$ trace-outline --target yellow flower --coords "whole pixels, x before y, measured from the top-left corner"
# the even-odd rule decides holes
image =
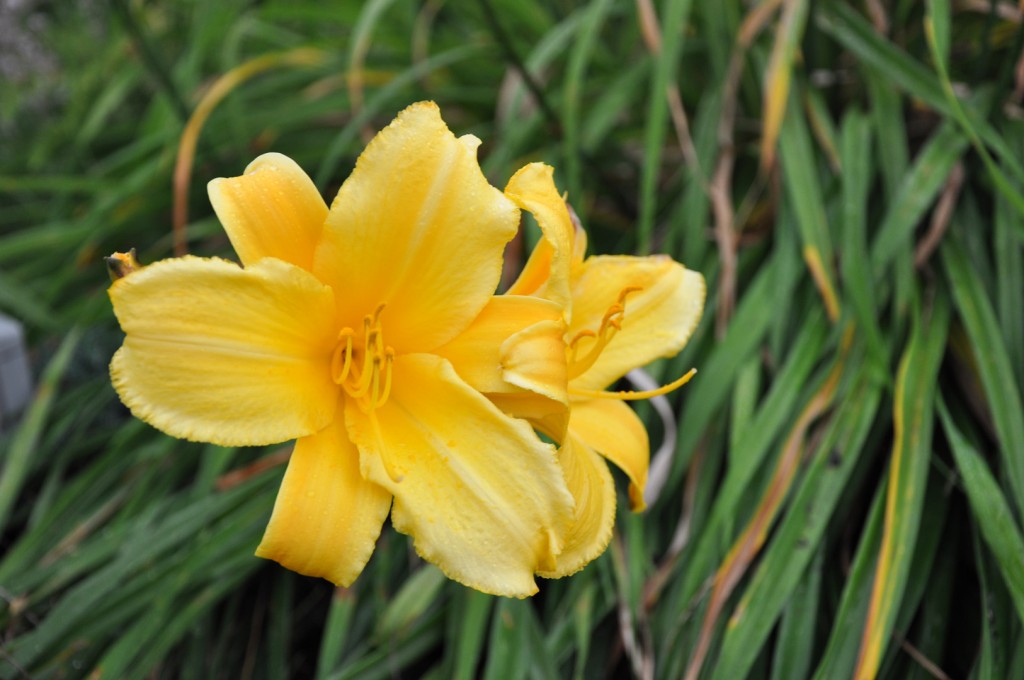
[[[555,567],[537,572],[546,577],[561,577],[575,572],[605,551],[613,531],[616,499],[612,477],[601,456],[616,464],[630,479],[629,495],[633,511],[643,510],[650,453],[647,434],[642,422],[623,401],[668,392],[686,382],[690,374],[652,393],[602,392],[625,374],[660,357],[672,356],[682,349],[700,320],[705,297],[704,278],[668,257],[596,256],[585,259],[586,233],[574,228],[565,203],[555,187],[551,167],[535,163],[522,168],[510,181],[504,193],[522,209],[533,213],[544,235],[508,294],[541,296],[562,305],[567,320],[568,390],[571,410],[565,437],[560,439],[559,461],[575,503],[575,518]]]
[[[516,231],[520,214],[513,202],[487,183],[476,161],[477,138],[453,136],[431,102],[408,107],[368,145],[329,210],[308,176],[291,160],[276,153],[258,157],[241,177],[214,180],[209,187],[210,198],[243,266],[225,260],[188,257],[161,261],[129,273],[113,283],[109,293],[126,338],[110,364],[114,388],[136,416],[173,436],[228,445],[263,445],[298,438],[258,554],[301,573],[349,585],[366,565],[389,508],[395,528],[412,536],[417,551],[453,579],[489,593],[523,597],[536,592],[533,573],[553,567],[573,508],[552,447],[541,442],[527,422],[509,417],[455,372],[446,355],[503,379],[495,394],[518,392],[535,382],[533,372],[554,370],[553,395],[531,400],[554,419],[565,405],[564,327],[558,306],[541,298],[495,298],[504,245]],[[467,332],[490,338],[494,348],[458,350]]]

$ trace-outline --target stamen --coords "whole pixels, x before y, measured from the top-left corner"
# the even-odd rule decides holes
[[[597,332],[587,330],[581,331],[575,335],[569,343],[570,353],[568,361],[568,378],[571,380],[581,375],[591,368],[616,333],[622,329],[622,321],[625,315],[625,302],[629,294],[643,289],[637,286],[628,286],[621,290],[616,302],[609,306],[602,318],[601,323]],[[583,357],[579,357],[580,342],[585,338],[595,338],[596,341]]]
[[[595,338],[598,336],[595,332],[588,330],[583,330],[576,334],[569,343],[569,349],[571,353],[569,359],[569,365],[574,363],[579,359],[577,357],[580,345],[580,341],[586,338]]]
[[[355,385],[347,385],[346,390],[351,396],[358,399],[364,397],[368,392],[371,386],[376,369],[372,363],[378,358],[376,357],[368,361],[364,360],[361,373]],[[366,366],[369,362],[370,366]]]
[[[391,346],[385,349],[384,379],[385,378],[384,388],[376,407],[383,406],[387,401],[391,392],[393,364],[395,353]]]
[[[640,291],[644,289],[640,286],[626,286],[620,293],[618,299],[618,304],[624,308],[627,296],[632,293]]]
[[[373,357],[372,379],[371,382],[372,386],[369,392],[370,397],[368,405],[371,410],[375,408],[378,404],[378,400],[380,396],[380,381],[381,365],[382,359],[378,354]]]
[[[628,401],[648,399],[671,392],[686,384],[698,371],[694,368],[676,380],[655,390],[639,391],[610,391],[591,390],[569,386],[569,393],[574,396],[590,398],[602,398]]]
[[[370,340],[371,333],[374,327],[372,319],[369,315],[363,318],[364,334],[364,350],[368,350],[371,345]]]
[[[582,332],[573,339],[573,354],[568,366],[568,376],[570,380],[583,374],[594,364],[617,330],[617,327],[610,325],[603,325],[598,333]],[[579,344],[576,342],[584,337],[593,337],[597,340],[582,358],[577,356]]]
[[[376,336],[376,342],[375,344],[378,355],[384,353],[384,346],[383,346],[380,322],[380,316],[387,303],[381,302],[375,310],[372,316],[372,321],[374,329],[377,331]]]
[[[352,367],[353,350],[352,339],[355,333],[349,328],[345,328],[338,335],[338,344],[335,349],[332,358],[331,368],[333,381],[337,384],[343,384],[348,376]],[[340,343],[343,338],[345,339],[344,347]],[[338,363],[343,363],[339,370]]]
[[[355,342],[356,332],[351,328],[346,328],[341,331],[331,359],[331,370],[334,381],[342,386],[346,394],[355,399],[363,411],[368,413],[381,406],[389,399],[392,383],[392,374],[395,351],[384,343],[380,317],[385,306],[382,302],[373,312],[363,318],[363,341],[361,345]]]
[[[602,320],[601,328],[603,329],[608,326],[612,326],[621,331],[621,318],[625,313],[624,305],[620,303],[615,303],[609,307]]]

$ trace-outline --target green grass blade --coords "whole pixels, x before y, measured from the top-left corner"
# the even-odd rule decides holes
[[[445,577],[439,569],[432,565],[425,565],[419,569],[404,584],[381,615],[376,632],[380,639],[389,639],[410,628],[416,620],[423,616],[429,607],[435,603],[445,583]]]
[[[886,354],[879,324],[875,286],[870,270],[867,242],[867,225],[870,182],[872,174],[871,159],[872,136],[869,120],[857,110],[851,110],[844,119],[841,131],[840,154],[843,171],[842,175],[841,244],[841,272],[844,295],[849,298],[857,324],[864,333],[873,359],[880,362]]]
[[[974,670],[979,680],[1000,680],[1007,677],[1007,666],[1011,641],[1008,633],[1016,616],[1015,610],[1008,604],[1010,600],[1005,583],[989,552],[983,549],[981,540],[977,531],[972,531],[972,547],[981,587],[980,616],[982,620],[982,630],[980,648]]]
[[[929,317],[918,321],[900,363],[894,399],[895,437],[887,493],[885,526],[860,653],[854,678],[870,678],[876,675],[892,633],[905,591],[922,517],[933,426],[933,404],[938,372],[948,332],[949,310],[943,298],[938,298],[931,309]]]
[[[764,77],[764,94],[765,108],[762,120],[763,131],[761,145],[761,168],[769,168],[774,163],[775,143],[785,120],[791,119],[795,112],[791,110],[786,114],[787,104],[790,100],[790,85],[792,77],[793,63],[803,37],[810,3],[806,0],[789,0],[783,2],[782,10]]]
[[[783,121],[779,143],[779,150],[784,184],[795,214],[801,237],[803,256],[822,297],[830,319],[837,321],[840,313],[836,277],[833,265],[834,253],[818,175],[818,166],[812,150],[811,142],[803,112],[799,107],[795,97],[791,97],[786,117]]]
[[[741,438],[733,448],[733,459],[738,463],[731,467],[716,495],[711,514],[686,563],[682,587],[683,600],[689,600],[696,592],[698,587],[715,569],[714,561],[719,549],[732,543],[733,537],[727,528],[739,516],[741,503],[750,499],[755,475],[777,438],[793,417],[793,411],[806,387],[809,376],[819,357],[827,328],[821,313],[807,325],[795,343],[779,378],[772,386],[756,416],[750,420]]]
[[[831,0],[824,3],[815,15],[821,28],[869,65],[875,68],[888,79],[936,110],[945,112],[948,105],[936,75],[891,42],[885,39],[857,10],[845,3]]]
[[[692,0],[668,0],[663,5],[661,40],[661,52],[655,56],[653,75],[648,93],[646,124],[644,138],[644,154],[640,187],[639,206],[640,210],[636,229],[638,254],[647,254],[651,252],[654,226],[658,204],[657,185],[663,149],[667,132],[668,104],[666,95],[669,84],[676,81],[679,55],[683,42],[684,30]]]
[[[925,33],[942,88],[952,114],[971,141],[1001,194],[1014,205],[1018,211],[1024,212],[1024,199],[1019,190],[994,161],[976,126],[977,117],[972,121],[954,91],[946,66],[950,48],[949,39],[949,4],[944,0],[930,0],[927,4],[928,9],[925,19]],[[1003,161],[1006,167],[1014,173],[1016,182],[1024,181],[1024,171],[1006,144],[996,143],[993,148]],[[996,135],[991,128],[985,127],[986,136],[991,138]]]
[[[862,378],[845,399],[834,425],[823,440],[796,492],[788,510],[734,611],[724,637],[716,677],[745,677],[754,661],[757,651],[764,645],[791,596],[799,586],[813,556],[824,540],[829,521],[860,460],[869,431],[876,418],[881,395],[880,387]]]
[[[323,631],[316,669],[316,679],[321,680],[327,677],[332,670],[338,665],[342,657],[351,627],[354,611],[357,604],[357,595],[351,590],[345,588],[337,587],[332,595],[327,618]]]
[[[753,354],[773,321],[777,318],[775,305],[780,296],[788,296],[792,291],[774,287],[774,265],[767,265],[759,270],[757,277],[749,283],[746,293],[737,307],[733,322],[725,338],[718,342],[700,366],[701,374],[714,375],[717,380],[705,381],[700,378],[694,380],[681,419],[676,461],[669,484],[677,484],[682,472],[683,464],[687,463],[700,437],[729,396],[728,386],[733,381],[745,358]],[[706,313],[701,322],[701,327],[710,327],[714,322]]]
[[[809,671],[814,651],[814,636],[820,602],[823,565],[822,552],[819,551],[809,567],[805,577],[798,585],[786,606],[779,629],[772,666],[771,680],[784,680],[806,677]]]
[[[827,680],[850,677],[855,667],[860,639],[854,632],[861,629],[867,616],[875,567],[882,539],[885,501],[885,486],[878,486],[866,522],[861,533],[856,553],[845,582],[838,609],[833,619],[830,636],[823,655],[813,676],[813,680]]]
[[[41,378],[34,397],[10,442],[8,448],[0,458],[4,462],[0,474],[0,532],[8,525],[10,513],[21,491],[29,470],[31,458],[42,436],[62,379],[81,337],[81,332],[74,328],[64,339],[60,347],[49,363]]]
[[[938,404],[939,414],[956,463],[962,477],[964,488],[973,511],[973,515],[986,544],[995,557],[1021,622],[1024,623],[1024,538],[1015,520],[1011,506],[977,450],[958,429],[941,398]]]
[[[967,139],[951,125],[946,124],[939,129],[920,152],[899,188],[880,225],[870,251],[870,261],[876,279],[881,278],[887,266],[900,255],[910,253],[913,231],[927,210],[933,203],[955,164],[961,157],[968,144]]]
[[[996,306],[1005,346],[1010,359],[1010,365],[1015,368],[1014,376],[1018,385],[1024,385],[1024,240],[1020,236],[1024,228],[1024,214],[1013,209],[1004,197],[998,196],[995,202],[995,240]]]
[[[1024,511],[1024,439],[1024,409],[1019,388],[1014,379],[1014,373],[994,312],[976,273],[972,270],[962,249],[948,238],[940,248],[943,265],[950,283],[957,311],[968,335],[1000,444],[1000,455],[1018,512]]]
[[[562,100],[562,120],[564,128],[564,144],[566,165],[564,171],[567,178],[567,188],[570,199],[577,201],[583,196],[581,175],[582,135],[581,104],[587,82],[586,77],[587,68],[593,58],[594,48],[612,4],[612,0],[596,0],[586,11],[586,17],[579,30],[579,37],[570,54],[567,67],[566,80]]]
[[[495,602],[495,597],[464,588],[459,595],[460,602],[459,613],[453,625],[454,635],[454,668],[451,677],[457,680],[470,680],[477,677],[477,668],[480,661],[485,655],[485,646],[487,625]]]
[[[486,680],[516,680],[527,677],[530,667],[529,634],[524,621],[520,602],[503,599],[498,601],[490,632],[489,652],[482,677]]]

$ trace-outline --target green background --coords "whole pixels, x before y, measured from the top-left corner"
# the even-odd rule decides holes
[[[1024,127],[1021,11],[1011,2],[771,0],[757,4],[705,0],[260,2],[6,2],[0,15],[0,310],[23,322],[39,390],[18,424],[0,435],[0,678],[581,678],[585,677],[704,678],[1024,678],[1024,411],[1020,402],[1024,370]],[[434,99],[454,132],[479,136],[483,169],[498,188],[526,161],[547,161],[589,231],[591,253],[667,253],[706,276],[709,294],[703,322],[682,355],[649,368],[663,382],[696,365],[698,376],[669,398],[679,429],[661,497],[642,516],[627,513],[622,476],[617,532],[607,553],[571,578],[545,582],[531,601],[504,600],[469,591],[416,559],[407,538],[386,527],[367,569],[350,590],[298,576],[253,556],[283,471],[281,447],[238,450],[172,440],[126,414],[109,384],[106,364],[122,339],[107,300],[103,256],[135,246],[144,263],[173,254],[172,176],[185,124],[217,79],[238,67],[260,70],[230,88],[201,128],[191,169],[184,235],[191,253],[231,255],[203,190],[209,178],[238,175],[254,156],[273,149],[295,158],[331,198],[370,135],[411,101]],[[664,426],[650,404],[638,405],[658,445]],[[295,60],[297,48],[318,49],[313,60]],[[537,236],[529,225],[516,262]]]

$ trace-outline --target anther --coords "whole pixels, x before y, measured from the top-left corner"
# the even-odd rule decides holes
[[[370,337],[371,331],[373,327],[373,322],[371,316],[365,316],[363,320],[364,332],[364,349],[370,347]]]
[[[615,303],[609,307],[604,316],[600,327],[603,331],[609,324],[621,330],[621,316],[624,315],[625,310],[622,303]]]
[[[627,286],[621,290],[618,299],[619,304],[624,306],[626,299],[629,294],[643,290],[642,286]]]

